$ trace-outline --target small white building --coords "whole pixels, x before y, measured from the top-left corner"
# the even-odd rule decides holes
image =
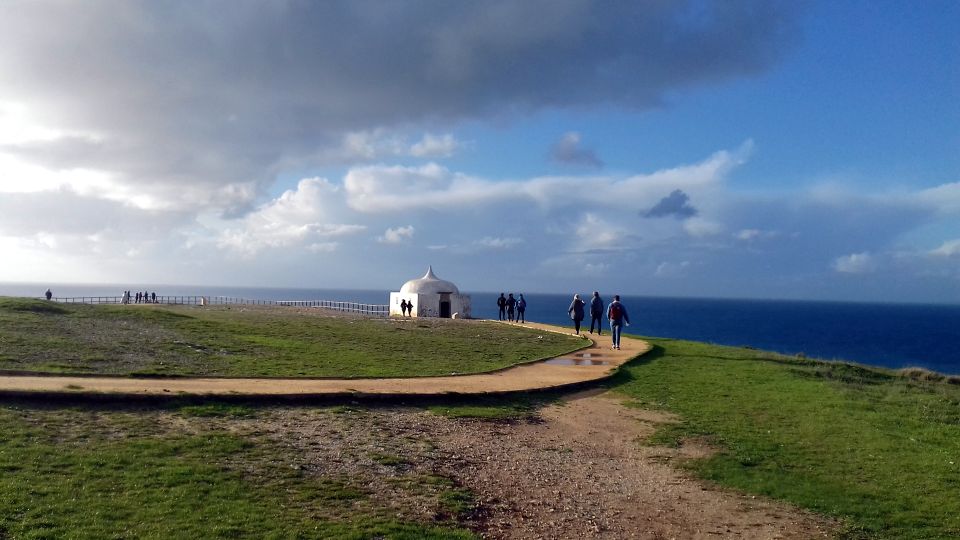
[[[413,317],[471,318],[471,300],[469,295],[461,294],[456,285],[449,281],[440,279],[434,274],[431,266],[422,278],[407,281],[401,288],[399,292],[390,292],[390,306],[389,311],[391,316],[402,316],[401,303],[405,299],[412,307],[410,312]]]

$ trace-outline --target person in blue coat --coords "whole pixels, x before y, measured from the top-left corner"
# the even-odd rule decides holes
[[[580,298],[579,294],[575,294],[571,304],[568,309],[568,313],[574,322],[575,332],[576,335],[580,335],[580,325],[584,318],[584,310],[585,302]]]
[[[590,307],[591,323],[590,332],[592,335],[594,328],[595,323],[598,335],[602,335],[602,319],[604,315],[604,303],[600,296],[598,291],[594,291],[592,299],[590,303]]]

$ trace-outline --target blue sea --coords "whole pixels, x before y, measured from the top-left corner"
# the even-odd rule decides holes
[[[802,353],[808,357],[850,361],[892,368],[917,366],[949,374],[960,374],[960,305],[938,305],[674,298],[622,296],[632,323],[625,331],[630,334],[684,339],[736,346],[745,346],[788,354]],[[205,295],[267,300],[333,300],[377,304],[387,304],[389,291],[175,286],[138,287],[162,295]],[[528,320],[573,327],[566,313],[573,294],[526,294]],[[123,289],[137,290],[134,286],[51,285],[55,296],[119,296]],[[496,293],[463,291],[472,295],[474,318],[497,318]],[[47,286],[0,283],[0,295],[40,297]],[[580,294],[588,300],[589,291]]]

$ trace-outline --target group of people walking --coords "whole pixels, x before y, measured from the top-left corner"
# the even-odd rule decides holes
[[[403,299],[400,304],[401,311],[403,316],[412,316],[412,312],[413,304],[412,300],[408,302],[406,299]]]
[[[527,304],[523,294],[519,294],[519,298],[514,298],[513,293],[509,293],[506,298],[502,292],[497,300],[498,310],[498,320],[502,321],[505,320],[512,322],[525,323],[525,311]]]
[[[602,319],[605,315],[610,325],[612,337],[612,348],[619,350],[623,325],[630,326],[629,318],[626,308],[620,301],[619,295],[615,295],[613,300],[604,310],[604,303],[598,291],[594,291],[589,306],[591,320],[590,333],[592,334],[596,326],[598,335],[602,335]],[[575,294],[567,311],[574,323],[575,334],[580,335],[581,324],[585,317],[585,309],[586,303],[581,298],[579,294]]]
[[[130,291],[124,291],[121,302],[123,304],[128,304],[132,301],[135,303],[157,303],[157,297],[156,292],[149,293],[145,291],[143,292],[137,291],[134,296]]]
[[[598,291],[594,291],[588,304],[576,293],[568,309],[568,313],[574,324],[575,335],[580,335],[581,325],[588,312],[591,318],[590,331],[591,335],[595,328],[598,335],[602,335],[602,326],[604,318],[609,322],[612,336],[612,348],[619,350],[623,326],[630,326],[629,316],[625,307],[620,301],[620,295],[615,295],[612,302],[605,304]],[[512,322],[525,323],[525,312],[527,303],[522,293],[516,299],[513,293],[501,293],[497,299],[498,313],[498,320]]]

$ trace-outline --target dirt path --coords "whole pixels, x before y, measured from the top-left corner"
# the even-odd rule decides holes
[[[486,538],[501,539],[741,539],[806,539],[830,537],[837,524],[786,505],[710,487],[677,469],[673,464],[682,457],[707,455],[707,448],[687,448],[681,451],[643,445],[658,423],[673,421],[661,413],[627,408],[614,395],[593,393],[574,396],[568,401],[543,409],[538,418],[506,422],[446,418],[417,408],[387,407],[336,413],[321,409],[277,408],[247,428],[273,439],[298,460],[290,465],[326,477],[346,477],[358,482],[395,516],[428,523],[442,513],[420,489],[399,489],[411,478],[440,475],[473,492],[478,505],[465,524]],[[371,456],[396,456],[397,465],[388,465]]]
[[[309,396],[347,394],[396,395],[440,395],[450,393],[473,394],[520,391],[559,387],[602,379],[610,375],[617,367],[650,349],[648,342],[624,338],[622,350],[611,350],[606,341],[597,341],[574,353],[546,361],[523,365],[492,373],[459,376],[439,377],[364,379],[248,378],[153,378],[42,376],[0,376],[0,392],[50,392],[146,395],[190,394],[211,395],[284,396]],[[529,322],[525,326],[546,332],[570,333],[565,328]]]
[[[489,514],[482,528],[490,538],[633,538],[656,539],[741,538],[825,538],[836,526],[822,518],[782,505],[708,487],[670,466],[669,461],[682,455],[678,451],[642,446],[640,441],[652,433],[655,423],[671,420],[661,414],[625,408],[617,399],[607,395],[583,395],[562,404],[544,409],[541,422],[504,425],[485,423],[456,424],[446,432],[436,434],[452,465],[450,472],[479,495]]]

